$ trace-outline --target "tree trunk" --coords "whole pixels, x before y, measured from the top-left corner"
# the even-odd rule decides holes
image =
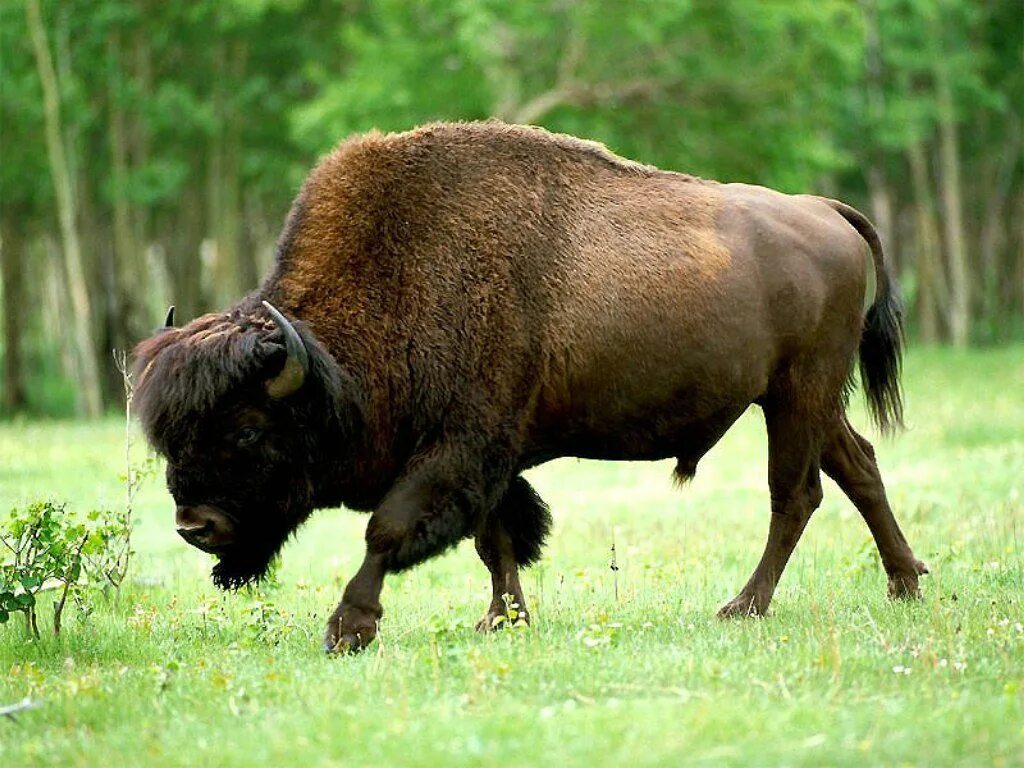
[[[949,320],[950,338],[955,347],[963,347],[969,345],[971,326],[971,288],[967,260],[962,212],[962,204],[959,151],[955,111],[949,79],[948,64],[942,55],[942,46],[939,45],[934,69],[939,133],[940,185],[944,214],[943,220],[946,249],[949,266],[950,289]]]
[[[891,190],[885,170],[885,160],[881,146],[876,142],[869,151],[868,166],[868,179],[873,219],[885,252],[896,274],[900,274],[901,268],[895,247],[893,206]],[[876,9],[874,0],[867,0],[864,4],[865,38],[866,103],[870,122],[874,126],[880,123],[885,112],[882,64]]]
[[[206,170],[207,174],[206,183],[207,221],[206,234],[213,242],[210,289],[210,298],[218,307],[231,291],[225,287],[231,280],[231,255],[227,251],[227,244],[220,241],[220,224],[224,204],[222,199],[223,191],[222,179],[224,172],[223,132],[224,106],[225,48],[227,43],[219,41],[214,52],[212,94],[213,111],[217,120],[207,147]]]
[[[900,274],[903,266],[900,261],[895,244],[892,196],[881,158],[876,156],[872,161],[868,171],[869,189],[873,219],[884,251],[894,274]]]
[[[946,305],[948,292],[939,256],[940,245],[924,150],[920,143],[915,141],[908,147],[908,159],[915,202],[916,235],[915,239],[918,289],[916,305],[920,338],[923,343],[930,344],[940,341],[939,308]]]
[[[212,297],[218,307],[237,299],[240,294],[254,287],[257,278],[251,254],[243,254],[241,247],[241,234],[243,215],[240,182],[241,142],[241,118],[234,95],[229,92],[231,85],[242,81],[248,58],[248,48],[242,41],[220,42],[215,59],[217,81],[214,86],[213,100],[219,124],[210,144],[207,164],[209,211],[208,234],[213,237]]]
[[[979,239],[979,247],[982,269],[982,311],[985,318],[997,331],[1001,314],[1000,287],[1006,276],[1013,274],[1013,261],[1010,251],[1013,243],[1008,236],[1010,227],[1005,214],[1005,209],[1010,198],[1015,171],[1020,158],[1020,144],[1022,133],[1020,126],[1013,122],[1010,127],[1001,152],[996,155],[993,172],[986,175],[990,191],[985,202]]]
[[[235,301],[238,297],[254,288],[259,278],[255,249],[244,247],[246,240],[243,232],[245,219],[244,212],[241,171],[242,159],[242,131],[243,119],[237,98],[233,97],[228,105],[225,141],[226,160],[224,181],[226,189],[223,198],[225,205],[225,212],[223,239],[231,241],[235,255],[235,290],[229,300]],[[250,49],[245,41],[235,41],[231,48],[229,79],[233,83],[244,83]]]
[[[24,330],[24,319],[27,308],[25,300],[24,263],[23,243],[17,227],[4,218],[0,238],[0,279],[2,283],[4,340],[4,361],[2,409],[8,413],[14,413],[24,408],[26,401],[22,349]]]
[[[168,303],[167,298],[171,289],[165,257],[166,251],[152,240],[153,218],[147,204],[137,204],[132,207],[134,239],[138,247],[142,249],[140,267],[150,288],[140,303],[142,333],[152,329],[159,320]],[[132,37],[132,80],[142,99],[146,101],[153,99],[153,65],[150,39],[141,28],[135,28]],[[150,136],[148,121],[137,112],[132,111],[129,129],[129,145],[135,168],[147,169],[150,162]],[[144,2],[139,6],[141,13],[149,13],[148,4]]]
[[[122,76],[122,47],[119,33],[111,32],[107,39],[108,67],[108,141],[111,159],[114,258],[112,279],[118,296],[118,316],[114,318],[116,331],[112,339],[114,348],[127,349],[132,342],[153,326],[154,322],[141,322],[148,289],[148,276],[140,244],[136,237],[136,225],[128,192],[129,166],[129,151],[125,112],[120,94]]]
[[[227,171],[226,126],[228,119],[226,106],[225,81],[227,74],[227,43],[221,40],[217,45],[214,60],[215,81],[213,85],[213,98],[214,112],[218,121],[208,147],[207,172],[207,198],[208,202],[207,233],[212,240],[211,297],[217,307],[223,306],[234,294],[235,278],[235,247],[230,237],[225,237],[225,232],[230,229],[230,204],[227,198],[229,186],[226,182]]]
[[[1011,216],[1012,221],[1016,223],[1016,245],[1011,252],[1015,254],[1017,278],[1014,282],[1014,289],[1016,293],[1016,307],[1012,296],[1007,303],[1009,314],[1015,313],[1020,317],[1024,318],[1024,192],[1017,196],[1015,207],[1015,215]]]
[[[165,259],[172,284],[172,302],[178,309],[178,316],[181,321],[186,321],[209,309],[210,305],[209,297],[204,295],[202,280],[203,267],[201,261],[201,252],[203,241],[203,215],[201,190],[189,184],[183,191],[180,204],[171,223],[171,231],[167,233],[168,252]]]
[[[92,417],[98,416],[102,411],[101,391],[96,352],[91,332],[91,308],[76,220],[75,203],[69,167],[61,134],[60,96],[55,72],[40,11],[38,0],[26,0],[26,12],[38,72],[43,90],[46,140],[59,219],[70,298],[75,317],[73,332],[75,343],[79,378],[76,389],[80,414]]]
[[[67,332],[74,320],[68,306],[67,276],[61,247],[57,240],[48,232],[41,240],[40,249],[46,268],[45,292],[41,305],[44,337],[56,340],[60,361],[60,369],[66,377],[73,379],[76,375],[78,366],[75,347]]]

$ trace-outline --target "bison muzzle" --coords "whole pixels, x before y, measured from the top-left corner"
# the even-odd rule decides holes
[[[136,348],[136,409],[149,441],[167,460],[167,483],[177,505],[177,527],[184,540],[217,556],[212,578],[225,589],[259,580],[288,537],[318,508],[340,506],[369,511],[364,562],[346,588],[324,636],[328,650],[360,649],[375,637],[382,611],[378,597],[386,574],[411,567],[471,537],[491,575],[493,598],[480,628],[501,624],[508,596],[526,613],[518,569],[537,560],[550,525],[549,510],[521,473],[562,455],[613,460],[676,459],[679,478],[692,476],[700,459],[752,403],[764,412],[769,441],[770,528],[764,554],[745,587],[720,612],[723,616],[765,614],[791,552],[822,497],[820,470],[831,476],[859,510],[874,537],[893,597],[915,597],[924,565],[915,558],[892,514],[871,447],[844,415],[857,359],[871,412],[884,430],[901,422],[899,375],[902,339],[900,305],[874,229],[863,215],[839,201],[739,184],[722,184],[626,161],[596,144],[531,128],[488,122],[430,125],[404,134],[359,136],[343,143],[313,170],[292,206],[277,247],[275,267],[257,290],[226,311],[162,329]]]

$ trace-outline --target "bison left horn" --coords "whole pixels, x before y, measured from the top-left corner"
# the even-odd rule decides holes
[[[290,322],[269,302],[263,300],[263,304],[284,336],[287,358],[280,372],[266,382],[266,392],[274,399],[282,398],[294,393],[302,386],[309,369],[309,363],[308,352],[299,334]]]
[[[175,305],[170,305],[166,314],[165,320],[163,325],[163,329],[166,330],[173,329],[174,327]]]

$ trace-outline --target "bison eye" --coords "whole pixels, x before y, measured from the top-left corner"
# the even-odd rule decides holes
[[[241,447],[248,446],[256,442],[262,434],[262,430],[257,427],[244,427],[236,433],[236,444]]]

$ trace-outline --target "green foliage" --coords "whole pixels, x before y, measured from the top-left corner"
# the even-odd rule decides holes
[[[70,116],[70,139],[109,200],[120,195],[145,206],[174,204],[186,188],[202,180],[204,145],[238,125],[244,181],[280,213],[294,190],[281,179],[297,182],[313,157],[353,131],[405,129],[431,119],[516,118],[537,96],[554,95],[547,110],[527,112],[546,126],[604,140],[625,154],[673,168],[801,190],[814,186],[820,175],[852,167],[865,150],[902,148],[907,141],[927,134],[934,122],[934,98],[929,85],[937,61],[950,71],[961,119],[984,112],[1008,115],[1020,86],[1019,5],[1011,0],[982,5],[961,0],[879,0],[858,4],[838,0],[767,3],[751,0],[729,2],[584,0],[580,2],[474,0],[335,4],[321,0],[247,0],[146,4],[131,0],[43,5],[58,42],[74,60],[63,62],[64,109]],[[21,10],[9,4],[0,17],[0,38],[4,44],[5,141],[22,149],[0,167],[6,201],[50,205],[39,91]],[[138,120],[135,153],[125,186],[114,185],[105,144],[105,99],[112,99]],[[870,12],[878,19],[886,97],[879,113],[864,103],[865,17]],[[120,56],[111,56],[112,34],[124,45]]]
[[[295,111],[292,126],[300,143],[321,151],[346,134],[370,128],[401,129],[432,119],[476,119],[492,116],[542,123],[552,128],[604,140],[619,152],[661,165],[719,177],[754,180],[794,190],[812,186],[818,174],[846,165],[849,159],[833,140],[835,102],[858,78],[860,32],[855,11],[847,3],[695,3],[685,0],[625,4],[600,0],[575,4],[529,0],[517,3],[491,2],[376,3],[341,27],[341,41],[348,54],[339,67],[314,69],[318,95]]]
[[[130,530],[124,515],[103,511],[91,511],[82,521],[67,513],[66,505],[47,501],[13,509],[0,526],[0,610],[0,623],[6,623],[12,613],[23,612],[29,630],[36,639],[40,636],[37,617],[38,597],[43,590],[54,587],[60,590],[60,600],[54,604],[53,634],[60,634],[61,614],[69,596],[77,599],[88,587],[118,585],[123,574]]]
[[[131,545],[131,536],[132,528],[129,510],[92,510],[87,515],[88,536],[82,551],[83,562],[86,574],[94,584],[104,590],[111,588],[119,588],[127,574],[128,565],[132,554]]]
[[[292,634],[299,633],[307,641],[311,640],[310,628],[302,625],[300,621],[291,611],[280,607],[264,596],[257,596],[246,605],[243,619],[246,639],[255,644],[275,646],[287,641]]]
[[[67,525],[63,507],[57,507],[50,503],[36,503],[22,510],[13,509],[0,534],[0,542],[5,548],[3,559],[0,563],[0,621],[7,622],[11,612],[21,612],[25,615],[28,628],[37,638],[39,633],[35,618],[37,601],[36,596],[47,581],[52,579],[62,583],[76,583],[81,573],[80,540],[85,534],[78,526]]]
[[[1024,16],[1020,0],[789,0],[785,2],[682,0],[419,0],[246,0],[158,3],[151,0],[40,0],[61,92],[62,139],[71,165],[97,347],[126,349],[149,330],[169,302],[186,318],[223,305],[252,289],[272,259],[273,243],[291,199],[315,159],[354,131],[407,129],[429,120],[502,119],[528,122],[604,142],[625,156],[698,175],[842,197],[875,218],[902,281],[911,286],[911,329],[928,295],[949,315],[950,235],[938,227],[934,243],[916,227],[949,220],[939,185],[952,174],[938,152],[939,82],[948,82],[957,146],[974,339],[987,343],[1021,335],[1024,306],[1019,208],[1024,194],[1021,129],[1024,94]],[[78,383],[65,335],[67,290],[61,273],[57,219],[44,136],[40,85],[21,2],[0,4],[0,68],[4,103],[0,140],[8,150],[0,164],[0,235],[26,265],[21,328],[27,412],[63,415],[71,408]],[[920,281],[920,253],[936,252],[930,280]],[[924,168],[917,187],[910,169],[912,149]],[[120,394],[112,376],[104,392],[111,404]],[[947,316],[935,332],[949,334]]]

